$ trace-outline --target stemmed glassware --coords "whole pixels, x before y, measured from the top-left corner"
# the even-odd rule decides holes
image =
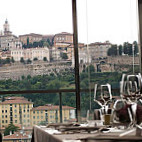
[[[123,74],[122,76],[122,80],[120,82],[120,95],[121,99],[117,100],[114,104],[114,107],[113,105],[115,115],[114,119],[120,121],[124,123],[128,123],[128,127],[126,128],[133,128],[134,126],[138,127],[136,126],[140,127],[139,123],[139,118],[137,118],[138,110],[138,106],[139,100],[141,103],[141,98],[142,82],[142,78],[140,73],[136,75],[129,75]],[[116,115],[118,112],[119,114],[120,115]],[[122,119],[124,120],[121,120]]]
[[[108,124],[109,126],[110,119],[110,115],[112,111],[109,107],[110,107],[110,102],[112,101],[111,86],[110,84],[100,85],[100,90],[98,89],[98,85],[96,84],[95,83],[94,92],[94,102],[96,102],[100,107],[100,109],[95,109],[94,111],[88,110],[87,113],[87,121],[89,126],[102,126],[105,118],[105,116],[107,120],[108,119],[106,123],[106,125]],[[99,95],[98,90],[100,93]]]
[[[102,85],[100,85],[100,93],[99,97],[97,94],[98,88],[98,86],[99,85],[95,84],[94,93],[94,102],[96,102],[99,106],[100,104],[101,110],[100,108],[101,112],[101,119],[104,120],[104,123],[109,125],[110,121],[110,119],[110,115],[112,111],[110,108],[110,102],[112,101],[111,86],[111,85],[107,83],[108,84]],[[108,119],[109,119],[109,120],[106,120],[105,122],[105,118]]]

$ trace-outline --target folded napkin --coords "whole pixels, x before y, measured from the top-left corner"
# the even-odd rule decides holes
[[[63,142],[82,142],[79,140],[63,140]]]
[[[44,131],[50,134],[60,134],[61,132],[57,130],[53,129],[48,129]]]

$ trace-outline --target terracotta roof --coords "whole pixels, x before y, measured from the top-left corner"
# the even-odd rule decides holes
[[[39,106],[31,109],[34,110],[58,110],[59,108],[59,106],[51,105],[47,105],[43,106]],[[76,109],[74,107],[66,106],[62,106],[62,109]]]
[[[1,104],[32,104],[34,103],[27,100],[5,100],[5,101],[0,103]]]
[[[62,33],[55,34],[55,36],[58,35],[73,35],[73,34],[65,32],[60,32]]]
[[[47,37],[51,38],[55,36],[54,35],[42,35],[43,38],[49,38]]]
[[[100,45],[111,45],[111,43],[108,43],[104,42],[106,43],[96,42],[94,43],[89,44],[89,46]]]
[[[4,140],[11,139],[31,139],[31,133],[29,132],[24,132],[23,134],[19,132],[14,133],[16,134],[8,135],[3,137]]]
[[[43,36],[41,34],[29,33],[31,34],[19,35],[19,37],[26,36]]]
[[[5,97],[6,100],[27,100],[27,98],[21,97]]]

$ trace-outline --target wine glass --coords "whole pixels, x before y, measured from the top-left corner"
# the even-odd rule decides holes
[[[101,92],[99,96],[96,95],[98,95],[97,93],[98,89],[98,85],[96,84],[95,83],[94,96],[94,102],[96,102],[99,106],[100,104],[101,110],[100,108],[101,112],[101,116],[102,114],[101,118],[103,122],[104,120],[104,124],[109,125],[110,121],[111,114],[112,110],[110,108],[110,104],[112,100],[111,87],[111,85],[107,83],[108,84],[102,85],[100,85],[100,90]]]
[[[129,75],[123,74],[122,76],[122,80],[120,82],[120,95],[121,99],[116,101],[114,104],[113,109],[114,107],[114,120],[118,120],[118,122],[126,123],[128,124],[127,127],[129,129],[133,129],[136,125],[136,127],[140,126],[138,124],[138,117],[137,119],[138,113],[138,101],[142,100],[141,99],[142,81],[141,75],[140,73],[136,75]],[[117,104],[121,103],[121,107],[117,107],[120,106]]]

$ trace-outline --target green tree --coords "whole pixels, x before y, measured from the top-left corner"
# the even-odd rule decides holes
[[[42,39],[39,43],[39,47],[43,47],[44,43],[44,41]]]
[[[25,61],[23,57],[21,57],[20,60],[21,63],[25,63]]]
[[[49,37],[47,40],[47,43],[50,45],[48,46],[52,46],[52,42],[51,44]]]
[[[138,52],[138,46],[137,41],[135,41],[133,42],[134,48],[134,54],[136,55]]]
[[[5,63],[6,64],[10,64],[11,61],[10,58],[6,58]]]
[[[35,47],[33,48],[38,47],[38,42],[33,42],[33,47]]]
[[[116,56],[117,54],[117,45],[112,45],[111,48],[109,48],[107,53],[109,57],[110,56]]]
[[[63,58],[61,59],[68,59],[67,53],[62,53],[61,57]]]
[[[123,49],[122,45],[119,45],[119,55],[122,55]]]
[[[32,60],[37,61],[39,59],[36,57]]]
[[[123,46],[124,52],[124,54],[131,55],[132,55],[132,44],[131,44],[128,42],[124,42]]]
[[[27,64],[31,64],[32,61],[29,59],[27,60]]]
[[[44,56],[43,61],[47,61],[47,57],[45,57]]]
[[[89,65],[86,69],[86,72],[92,73],[95,72],[95,69],[93,65]]]
[[[29,46],[29,37],[27,37],[27,46]]]
[[[15,62],[15,61],[13,57],[11,59],[12,64],[13,63]]]
[[[15,131],[18,131],[19,127],[16,126],[11,123],[12,124],[7,125],[9,126],[5,128],[4,134],[5,136],[10,134],[11,131],[13,135]]]

